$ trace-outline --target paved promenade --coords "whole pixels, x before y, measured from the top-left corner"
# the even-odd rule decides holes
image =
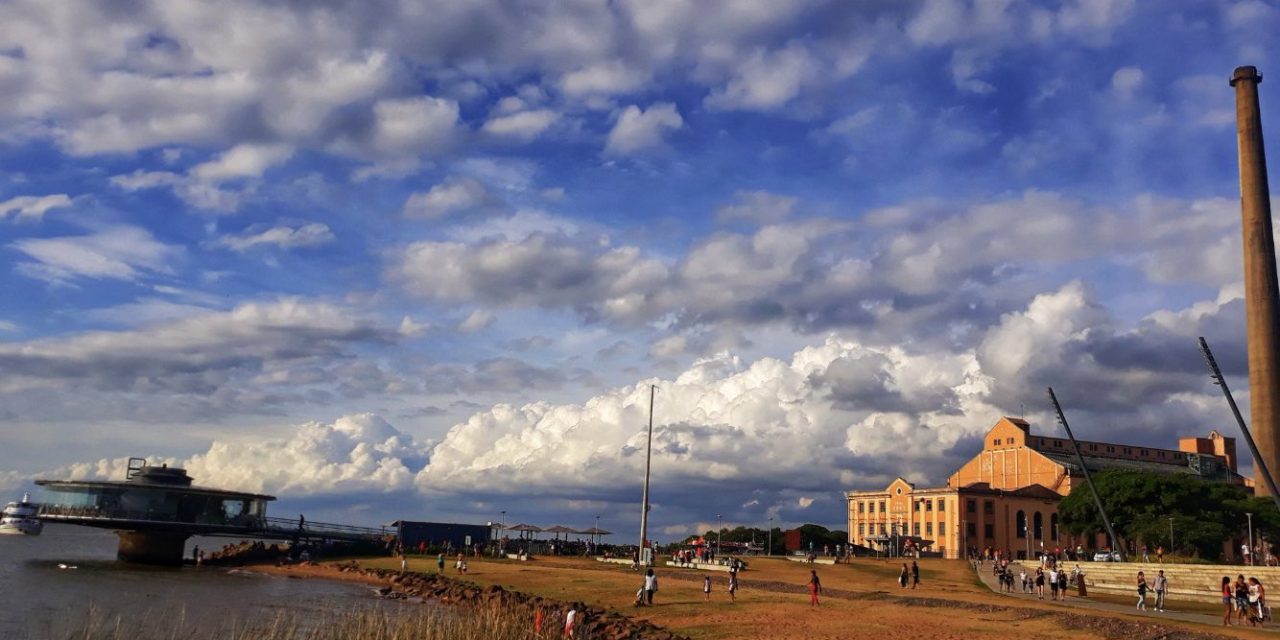
[[[1176,620],[1196,623],[1218,627],[1222,627],[1222,614],[1211,614],[1177,611],[1177,601],[1168,602],[1169,607],[1163,612],[1155,612],[1154,605],[1155,599],[1154,592],[1149,593],[1147,601],[1148,607],[1146,611],[1136,610],[1133,604],[1128,605],[1100,602],[1091,598],[1078,598],[1074,585],[1070,590],[1070,595],[1066,601],[1050,601],[1047,595],[1043,602],[1078,609],[1101,611],[1127,614],[1157,620]],[[990,563],[985,563],[977,572],[981,581],[995,593],[1008,598],[1023,600],[1037,600],[1036,594],[1017,591],[1013,593],[1001,592],[992,572]],[[1263,630],[1280,631],[1280,624],[1269,623]],[[1016,576],[1020,568],[1018,562],[1010,565]],[[1021,584],[1015,577],[1016,587],[1020,590]],[[1137,596],[1135,591],[1132,599],[1136,603]],[[1034,567],[1029,567],[1029,573],[1034,573]]]

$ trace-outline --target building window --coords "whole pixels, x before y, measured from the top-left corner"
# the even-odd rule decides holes
[[[966,533],[968,537],[972,538],[976,538],[976,524],[972,522],[968,522],[966,525]]]
[[[921,508],[921,502],[923,501],[913,501],[913,507],[915,512],[920,512]]]
[[[983,504],[984,504],[984,514],[989,515],[994,515],[994,502],[990,500],[985,500]]]
[[[1000,439],[994,439],[993,442],[993,446],[999,446],[1001,442]]]
[[[865,513],[865,503],[861,501],[860,500],[857,504],[857,512],[860,514]]]
[[[994,524],[984,524],[984,538],[989,539],[994,538]]]
[[[931,500],[925,500],[925,511],[928,512],[932,512],[933,510],[933,501]]]
[[[911,530],[911,535],[916,535],[916,536],[920,535],[920,527],[919,523],[912,523]]]
[[[946,523],[941,521],[938,525],[938,536],[946,536]]]
[[[882,536],[886,534],[886,527],[885,523],[880,523],[879,526],[879,534]]]
[[[944,499],[939,499],[937,503],[938,505],[938,511],[941,512],[945,512],[945,508],[946,502]]]
[[[885,513],[886,509],[886,505],[885,501],[880,501],[879,504],[879,509],[878,509],[880,513]]]
[[[1041,512],[1035,512],[1033,520],[1034,539],[1043,539],[1043,520]]]
[[[966,506],[967,512],[972,513],[976,513],[976,501],[972,499],[966,500]]]
[[[930,521],[925,524],[925,535],[933,535],[933,525]]]
[[[861,523],[858,526],[858,532],[859,536],[861,536],[865,534],[865,524]]]
[[[1021,510],[1016,512],[1015,523],[1016,536],[1019,538],[1025,538],[1027,535],[1027,524],[1025,512]]]
[[[1107,450],[1108,453],[1114,453],[1115,449],[1113,446],[1108,446],[1106,450]]]

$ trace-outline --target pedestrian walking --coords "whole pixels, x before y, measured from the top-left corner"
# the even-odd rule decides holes
[[[1231,615],[1233,611],[1234,595],[1234,591],[1229,576],[1223,576],[1221,583],[1221,594],[1224,611],[1223,626],[1231,626]]]
[[[907,564],[903,563],[899,578],[900,588],[906,589],[908,585],[909,574],[909,570]]]
[[[1251,554],[1250,549],[1247,543],[1241,545],[1242,560],[1242,564],[1247,565],[1251,565]]]
[[[919,583],[920,571],[917,563],[914,559],[911,564],[912,589],[916,589]]]
[[[579,605],[575,602],[566,614],[564,630],[564,638],[573,638],[578,614],[578,609]]]
[[[1155,605],[1158,612],[1164,612],[1165,598],[1168,587],[1168,581],[1162,569],[1158,571],[1153,585],[1156,595],[1156,601]]]
[[[1044,596],[1044,590],[1045,576],[1042,568],[1037,568],[1035,574],[1034,582],[1035,584],[1035,589],[1039,600],[1043,600]]]
[[[730,574],[728,592],[730,596],[731,602],[736,602],[736,592],[739,586],[737,574],[735,572]]]
[[[710,602],[710,598],[712,581],[710,576],[704,576],[704,586],[703,584],[704,599],[706,602]],[[732,583],[732,576],[731,578],[731,585]]]
[[[821,585],[816,570],[811,570],[811,577],[807,585],[808,590],[811,598],[811,606],[815,607],[819,606],[819,597],[821,593]],[[906,566],[904,563],[904,573]],[[905,587],[905,577],[903,586]]]
[[[407,557],[404,551],[401,549],[400,558],[400,569],[402,573],[408,571]]]
[[[1156,551],[1157,555],[1158,562],[1162,564],[1163,560],[1164,550],[1162,546],[1158,546]]]
[[[1138,598],[1136,606],[1136,609],[1146,611],[1146,598],[1148,590],[1148,585],[1143,571],[1139,571],[1137,575],[1137,588]]]
[[[1238,574],[1237,578],[1233,586],[1236,611],[1236,619],[1237,625],[1241,625],[1245,620],[1249,606],[1248,599],[1248,584],[1245,580],[1243,574]]]
[[[653,569],[649,568],[645,575],[644,585],[646,604],[652,606],[654,594],[658,588],[658,581]]]
[[[445,557],[443,552],[438,554],[437,560],[438,572],[442,574],[444,569],[445,563]]]
[[[1255,576],[1248,579],[1247,596],[1249,607],[1248,615],[1250,626],[1262,626],[1265,618],[1265,590]]]
[[[1057,582],[1059,589],[1060,598],[1064,603],[1067,598],[1067,593],[1068,581],[1066,569],[1060,569],[1057,573]]]
[[[1149,562],[1148,548],[1146,544],[1142,544],[1140,547],[1140,551],[1143,562]]]
[[[1055,601],[1058,600],[1058,593],[1059,589],[1057,580],[1058,576],[1058,572],[1056,568],[1051,568],[1048,574],[1048,579],[1051,595],[1051,600]]]

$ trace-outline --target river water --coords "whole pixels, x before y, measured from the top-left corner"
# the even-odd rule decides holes
[[[180,619],[187,628],[216,629],[269,618],[282,609],[321,612],[352,608],[375,599],[369,587],[321,580],[301,580],[212,567],[159,568],[125,564],[115,561],[117,538],[111,531],[49,523],[41,536],[0,536],[0,639],[64,638],[87,621],[91,609],[98,615],[112,620],[118,615],[127,621],[152,620],[168,630]],[[211,551],[227,543],[230,539],[193,539],[187,543]]]

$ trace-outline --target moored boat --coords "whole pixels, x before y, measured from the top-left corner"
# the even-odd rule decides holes
[[[28,494],[24,494],[22,502],[9,502],[0,513],[0,535],[39,535],[43,528],[43,524],[36,516],[39,506],[31,502]]]

